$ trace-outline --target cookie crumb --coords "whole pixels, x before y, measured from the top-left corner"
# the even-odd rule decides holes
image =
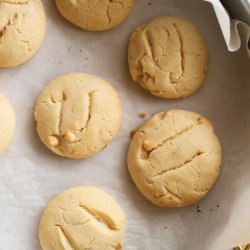
[[[85,60],[88,60],[90,58],[86,57],[85,56]]]
[[[148,115],[147,114],[146,112],[142,112],[138,115],[142,118],[144,118]]]
[[[165,226],[164,229],[165,230],[169,227],[167,226]]]
[[[153,4],[150,2],[149,1],[148,6],[151,6]]]
[[[196,209],[197,207],[197,213],[199,213],[203,210],[201,210],[199,205],[197,205]]]
[[[218,208],[221,206],[218,204],[217,207]]]
[[[80,52],[82,52],[81,48],[79,51]]]
[[[130,133],[130,137],[133,138],[133,137],[136,133],[135,129],[134,131],[133,129]]]

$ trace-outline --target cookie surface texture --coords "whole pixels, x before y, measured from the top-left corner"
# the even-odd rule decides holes
[[[35,119],[37,122],[37,131],[42,141],[50,150],[59,155],[71,158],[86,158],[93,155],[104,148],[108,143],[116,134],[120,128],[121,120],[121,107],[120,100],[115,90],[110,84],[98,77],[82,73],[70,73],[61,76],[52,81],[42,92],[39,97],[35,109]]]
[[[134,0],[81,0],[56,0],[56,4],[59,11],[66,19],[75,25],[83,29],[91,31],[102,31],[110,29],[115,27],[121,24],[128,16],[133,4]]]
[[[142,87],[150,91],[152,94],[162,98],[174,99],[184,97],[189,95],[196,91],[204,81],[207,72],[208,64],[208,59],[206,46],[201,35],[195,26],[187,20],[177,17],[159,17],[146,24],[141,26],[135,30],[130,39],[128,54],[128,61],[131,75],[134,81],[139,83]]]
[[[128,168],[131,176],[137,187],[145,197],[155,204],[161,207],[184,207],[196,203],[205,196],[212,187],[220,173],[221,157],[221,146],[219,141],[214,133],[212,124],[206,119],[195,113],[182,110],[171,110],[169,111],[156,114],[141,126],[134,136],[130,145],[128,155]]]
[[[46,24],[45,17],[44,9],[41,0],[0,0],[0,67],[12,67],[17,66],[25,62],[31,58],[37,51],[40,47],[44,37]]]
[[[43,250],[62,250],[71,249],[80,250],[84,249],[107,250],[121,250],[124,236],[125,226],[125,216],[122,210],[114,200],[104,192],[98,188],[92,187],[77,187],[65,191],[54,198],[53,199],[44,210],[41,219],[39,229],[39,238]]]
[[[14,129],[15,125],[15,115],[10,103],[9,102],[5,97],[0,94],[0,155],[6,151],[8,149],[12,142]]]

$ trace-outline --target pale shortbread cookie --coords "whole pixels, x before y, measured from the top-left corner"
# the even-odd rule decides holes
[[[177,17],[159,17],[146,24],[141,26],[135,30],[130,39],[128,54],[128,61],[130,70],[133,80],[137,82],[144,88],[148,90],[154,95],[159,97],[172,99],[184,97],[190,95],[198,89],[204,80],[207,72],[208,64],[208,59],[206,46],[201,35],[195,26],[190,22],[184,19]]]
[[[20,65],[28,60],[36,53],[40,46],[42,42],[44,36],[45,30],[45,15],[43,7],[41,0],[0,0],[0,67],[12,67]]]
[[[15,115],[10,103],[9,102],[5,97],[0,94],[0,154],[1,154],[7,150],[11,144],[12,143],[13,135],[15,124]]]
[[[206,119],[197,114],[188,111],[180,110],[171,110],[169,111],[156,114],[141,126],[134,136],[130,145],[128,155],[128,167],[132,178],[138,188],[143,194],[147,198],[155,204],[162,207],[182,207],[194,204],[204,197],[213,186],[220,172],[221,158],[221,148],[219,140],[214,133],[212,124]]]
[[[115,27],[121,24],[127,17],[132,7],[134,0],[101,0],[103,1],[95,0],[56,0],[56,4],[59,11],[66,19],[75,25],[83,29],[91,31],[102,31],[110,29]]]
[[[107,144],[116,134],[120,128],[121,118],[121,106],[119,98],[116,92],[110,84],[98,77],[82,73],[70,73],[61,76],[52,81],[42,92],[37,101],[35,109],[35,118],[37,122],[37,131],[42,141],[50,150],[59,155],[71,158],[86,158],[96,153],[104,148]]]
[[[85,249],[102,250],[121,250],[125,229],[125,216],[122,210],[112,198],[100,189],[93,187],[77,187],[65,191],[54,198],[48,205],[43,212],[40,223],[39,230],[39,238],[43,250],[81,250]]]

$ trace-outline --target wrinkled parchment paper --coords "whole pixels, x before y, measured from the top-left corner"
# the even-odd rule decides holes
[[[248,42],[250,38],[250,26],[247,24],[241,21],[235,19],[231,19],[227,11],[223,6],[219,0],[206,0],[204,1],[210,2],[213,6],[216,15],[223,34],[226,43],[229,51],[233,52],[237,50],[241,47],[241,44],[246,50],[246,54],[247,52],[250,59],[250,52],[248,44]],[[241,37],[239,31],[240,25],[241,27]],[[250,0],[246,0],[244,1],[248,1]]]
[[[243,49],[233,54],[228,51],[212,6],[208,3],[200,0],[137,0],[129,18],[118,28],[107,32],[93,33],[80,30],[63,19],[58,13],[53,0],[44,0],[47,18],[47,30],[44,42],[39,52],[32,60],[17,68],[11,69],[0,69],[0,91],[12,102],[17,118],[14,142],[9,151],[0,157],[0,250],[40,250],[38,238],[38,225],[42,210],[54,195],[70,187],[82,185],[99,186],[115,198],[126,213],[127,227],[124,250],[202,250],[206,249],[219,250],[227,249],[237,244],[250,241],[249,223],[250,219],[250,119],[250,61]],[[223,162],[221,175],[215,186],[206,198],[199,203],[201,211],[197,212],[197,206],[179,209],[161,209],[151,204],[137,191],[128,174],[126,163],[127,150],[130,140],[129,132],[137,127],[145,120],[137,116],[141,112],[145,112],[149,115],[173,108],[193,110],[209,118],[214,124],[216,132],[222,143],[223,149]],[[71,71],[82,71],[100,76],[111,82],[118,92],[123,104],[123,118],[122,127],[117,136],[104,151],[87,160],[72,160],[59,157],[50,152],[41,142],[36,133],[33,112],[36,99],[46,84],[59,75]],[[160,99],[149,94],[131,80],[127,64],[127,48],[129,35],[137,26],[159,15],[175,15],[187,18],[196,24],[206,40],[209,52],[209,71],[207,79],[198,92],[185,99],[172,101]]]

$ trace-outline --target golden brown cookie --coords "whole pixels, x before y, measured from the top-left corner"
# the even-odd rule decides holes
[[[0,67],[12,67],[17,66],[25,62],[31,58],[37,51],[40,47],[44,37],[45,31],[45,23],[46,25],[44,9],[41,0],[0,0]]]
[[[48,205],[43,212],[40,223],[39,230],[39,238],[43,250],[66,250],[70,249],[79,250],[87,249],[104,250],[121,250],[124,236],[125,226],[125,216],[122,210],[116,202],[108,195],[98,188],[92,187],[77,187],[65,191],[54,198]]]
[[[10,103],[9,102],[5,97],[0,94],[0,155],[8,149],[12,142],[13,136],[13,135],[15,124],[15,115]]]
[[[185,19],[177,17],[158,17],[146,24],[141,26],[135,30],[130,39],[128,54],[128,61],[131,75],[134,81],[138,82],[142,87],[148,90],[154,95],[163,98],[173,99],[188,96],[197,90],[203,82],[207,73],[208,63],[207,49],[204,41],[201,35],[197,29],[192,23]]]
[[[130,174],[137,187],[145,197],[155,204],[162,207],[184,207],[196,203],[205,196],[214,184],[220,173],[221,157],[221,146],[219,141],[214,132],[212,124],[209,121],[198,114],[192,112],[181,110],[172,110],[156,114],[141,126],[134,136],[129,149],[127,161]]]
[[[66,19],[75,25],[83,29],[91,31],[102,31],[110,29],[115,27],[121,24],[128,16],[133,4],[134,0],[73,0],[56,0],[56,4],[59,11]]]
[[[42,141],[50,150],[59,155],[71,158],[87,158],[106,147],[108,143],[116,134],[120,128],[121,120],[121,107],[120,100],[115,90],[110,84],[98,77],[82,73],[70,73],[61,76],[52,81],[42,92],[39,97],[35,109],[35,118],[37,122],[37,131]]]

